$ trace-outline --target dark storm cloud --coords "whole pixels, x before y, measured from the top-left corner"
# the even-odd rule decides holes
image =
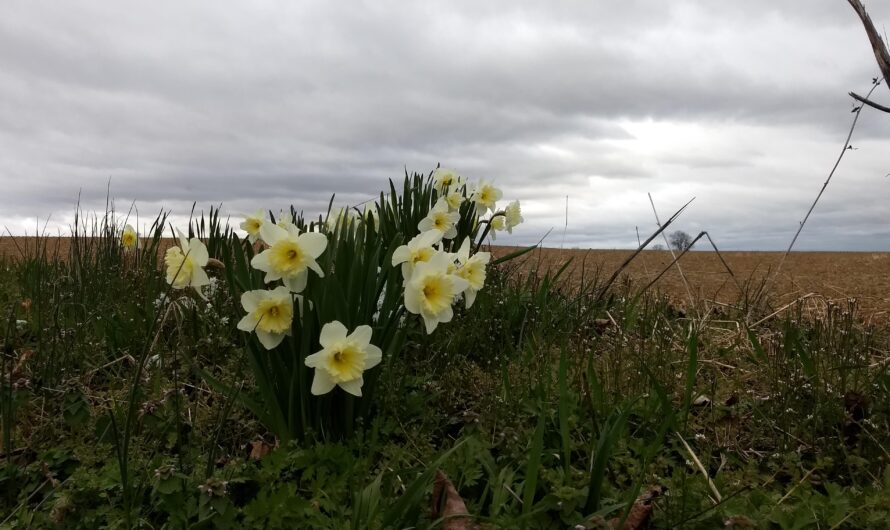
[[[193,200],[205,205],[223,202],[234,215],[264,207],[275,210],[292,203],[313,212],[324,208],[333,192],[343,204],[367,200],[406,169],[427,172],[439,162],[472,177],[494,177],[508,198],[522,198],[528,225],[509,241],[534,242],[550,228],[564,225],[565,196],[570,196],[570,225],[565,237],[575,245],[632,246],[635,226],[653,225],[646,192],[652,192],[666,210],[698,195],[686,223],[725,233],[729,246],[775,247],[786,241],[831,164],[851,118],[848,90],[865,92],[876,69],[864,33],[850,8],[839,1],[714,3],[638,1],[622,2],[384,2],[344,4],[321,2],[258,2],[240,6],[205,3],[8,2],[0,24],[0,221],[15,227],[32,226],[34,217],[65,219],[80,192],[85,207],[102,208],[108,179],[119,206],[135,200],[143,213],[166,207],[186,216]],[[844,167],[857,175],[833,186],[832,223],[822,243],[824,247],[879,247],[888,184],[879,177],[890,170],[880,146],[890,130],[886,116],[865,115],[854,139],[856,162]],[[868,5],[876,23],[890,19],[890,5]],[[843,234],[875,233],[854,239]]]

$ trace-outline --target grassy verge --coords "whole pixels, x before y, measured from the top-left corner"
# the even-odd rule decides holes
[[[443,470],[479,525],[494,528],[604,527],[645,514],[654,528],[807,528],[882,528],[890,514],[888,330],[864,325],[855,304],[792,306],[751,328],[743,307],[690,316],[670,305],[666,298],[621,281],[602,293],[602,278],[592,276],[567,286],[559,269],[519,273],[516,264],[494,267],[471,312],[457,310],[454,322],[430,335],[417,334],[405,344],[377,392],[375,419],[341,442],[325,442],[323,433],[308,433],[303,442],[280,444],[239,402],[256,394],[239,333],[231,324],[241,317],[219,278],[206,301],[171,297],[149,249],[139,257],[119,251],[112,226],[96,242],[61,261],[48,255],[0,265],[0,301],[3,310],[2,459],[0,466],[0,528],[86,528],[109,527],[180,528],[437,528],[448,522],[431,513],[430,496],[436,470]],[[121,481],[119,431],[137,358],[147,341],[151,346],[138,389],[126,487]],[[228,393],[208,384],[196,369],[225,383]]]

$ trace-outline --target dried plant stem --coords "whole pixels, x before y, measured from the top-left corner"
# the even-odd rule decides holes
[[[890,52],[878,33],[869,15],[860,0],[847,0],[856,12],[861,21],[869,39],[878,66],[884,79],[890,80]]]
[[[760,287],[755,299],[761,302],[763,294],[767,291],[767,288],[779,275],[786,259],[790,253],[810,216],[827,188],[850,145],[850,141],[863,108],[861,105],[856,111],[846,138],[840,153],[815,199],[806,213],[788,247],[783,254],[775,270],[766,279]],[[872,94],[879,84],[875,83],[869,91],[865,98],[867,98]],[[750,319],[751,313],[759,303],[753,304],[749,310],[746,320]]]
[[[663,231],[661,235],[662,235],[667,247],[671,254],[679,274],[689,297],[691,306],[697,309],[696,301],[686,277],[677,259],[677,257],[665,233]],[[657,226],[660,228],[661,224],[651,193],[647,193],[656,221]]]
[[[707,471],[697,456],[689,445],[681,435],[677,432],[674,433],[681,442],[697,468],[704,476],[711,491],[715,497],[715,504],[722,502],[722,497],[715,484],[709,475]]]

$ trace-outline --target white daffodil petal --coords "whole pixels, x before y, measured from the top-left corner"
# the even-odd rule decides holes
[[[476,298],[477,291],[469,289],[464,292],[465,301],[467,309],[471,308]]]
[[[261,291],[248,291],[243,293],[240,300],[242,305],[243,309],[249,313],[256,310],[261,300],[264,298]]]
[[[356,328],[353,333],[346,337],[346,338],[360,344],[365,345],[369,344],[372,338],[373,331],[371,327],[367,325],[361,325]]]
[[[368,344],[366,349],[365,370],[369,369],[377,365],[381,362],[382,358],[382,350],[378,347],[372,344]]]
[[[361,389],[363,384],[363,377],[358,377],[358,378],[348,381],[337,383],[341,388],[348,393],[357,397],[361,397],[362,395]]]
[[[188,249],[188,254],[195,264],[202,267],[206,266],[209,259],[209,254],[207,248],[201,241],[195,238],[189,242]]]
[[[257,329],[255,329],[258,338],[261,343],[267,350],[271,350],[278,346],[282,342],[284,338],[285,334],[281,333],[271,333]]]
[[[316,233],[310,232],[299,236],[297,240],[301,246],[308,254],[314,258],[316,258],[324,252],[328,243],[327,236],[321,233]]]
[[[295,293],[301,293],[305,289],[307,282],[308,278],[308,274],[306,270],[302,271],[302,272],[284,279],[285,286],[290,292]]]
[[[348,330],[343,324],[338,321],[334,321],[325,324],[322,328],[319,338],[319,342],[321,346],[326,348],[335,344],[335,342],[343,340],[347,337]]]
[[[258,323],[258,320],[254,314],[249,313],[240,320],[237,325],[237,329],[248,332],[253,332],[256,327]]]
[[[272,223],[264,223],[260,228],[260,236],[265,243],[272,245],[279,240],[288,237],[289,233],[285,228]]]
[[[314,395],[322,395],[331,391],[336,385],[336,384],[326,371],[322,369],[315,369],[314,376],[311,388],[311,393]]]

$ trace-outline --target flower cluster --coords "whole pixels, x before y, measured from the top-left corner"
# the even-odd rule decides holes
[[[303,298],[300,294],[306,287],[310,271],[320,278],[326,276],[317,261],[327,248],[328,236],[319,232],[303,232],[292,222],[281,220],[274,224],[265,220],[262,214],[258,213],[248,217],[241,225],[251,243],[261,242],[266,248],[251,260],[252,267],[265,273],[265,284],[281,283],[272,290],[253,290],[244,293],[241,298],[242,307],[247,313],[236,326],[242,331],[255,332],[261,344],[268,350],[276,348],[291,332],[296,306],[301,314]],[[336,320],[323,325],[319,339],[322,350],[304,358],[305,365],[316,369],[311,390],[314,395],[326,394],[336,386],[353,395],[360,396],[363,383],[363,371],[379,364],[382,356],[381,349],[371,344],[372,328],[366,325],[358,326],[351,335],[343,324]],[[330,212],[327,228],[332,231],[343,217],[354,215],[347,209]]]
[[[460,220],[460,207],[467,199],[473,203],[476,214],[480,219],[490,213],[486,221],[493,238],[495,231],[505,229],[512,233],[512,229],[523,221],[518,200],[510,203],[505,210],[497,210],[497,202],[502,196],[502,191],[489,182],[483,180],[474,186],[469,185],[464,178],[453,171],[439,168],[433,174],[433,185],[438,198],[426,217],[418,225],[419,234],[395,250],[392,256],[392,266],[400,265],[404,281],[404,303],[407,310],[422,317],[427,334],[434,332],[439,323],[449,322],[453,317],[453,304],[463,296],[467,309],[472,306],[479,291],[485,286],[486,268],[490,261],[490,252],[471,252],[471,237],[464,238],[456,253],[446,252],[446,242],[458,236],[456,227]]]
[[[338,277],[331,268],[329,279],[318,260],[330,246],[341,253],[341,229],[358,223],[386,233],[399,223],[401,211],[386,204],[369,204],[362,208],[332,208],[324,219],[305,230],[286,215],[278,216],[276,221],[262,211],[247,216],[240,225],[248,241],[259,252],[249,261],[252,268],[263,273],[264,288],[243,292],[240,301],[245,314],[236,325],[239,330],[256,334],[261,350],[275,350],[297,329],[318,329],[315,325],[294,327],[294,319],[317,318],[321,327],[317,342],[321,349],[315,352],[300,349],[304,364],[315,370],[310,392],[315,395],[325,394],[337,387],[352,395],[362,396],[363,372],[381,363],[382,348],[394,347],[385,336],[378,337],[378,345],[372,344],[374,331],[370,325],[359,325],[350,330],[335,317],[351,322],[357,317],[327,313],[323,318],[321,309],[331,305],[322,298]],[[478,251],[477,233],[484,227],[483,237],[501,230],[510,231],[523,221],[518,200],[499,210],[502,191],[486,180],[472,185],[454,171],[439,169],[433,173],[433,194],[423,218],[415,217],[416,232],[404,235],[408,241],[394,249],[389,263],[370,262],[383,279],[401,273],[402,294],[387,305],[386,315],[402,315],[400,303],[407,312],[421,316],[427,334],[453,319],[453,306],[462,299],[469,310],[485,283],[490,254]],[[207,249],[197,238],[189,239],[178,232],[179,244],[169,249],[165,257],[167,281],[175,289],[194,288],[199,292],[211,282],[204,269],[210,261]],[[381,298],[374,316],[366,316],[382,329],[391,329],[379,323]],[[311,275],[319,287],[306,290]],[[122,244],[127,249],[130,240],[122,238]],[[295,339],[291,344],[306,344]]]

